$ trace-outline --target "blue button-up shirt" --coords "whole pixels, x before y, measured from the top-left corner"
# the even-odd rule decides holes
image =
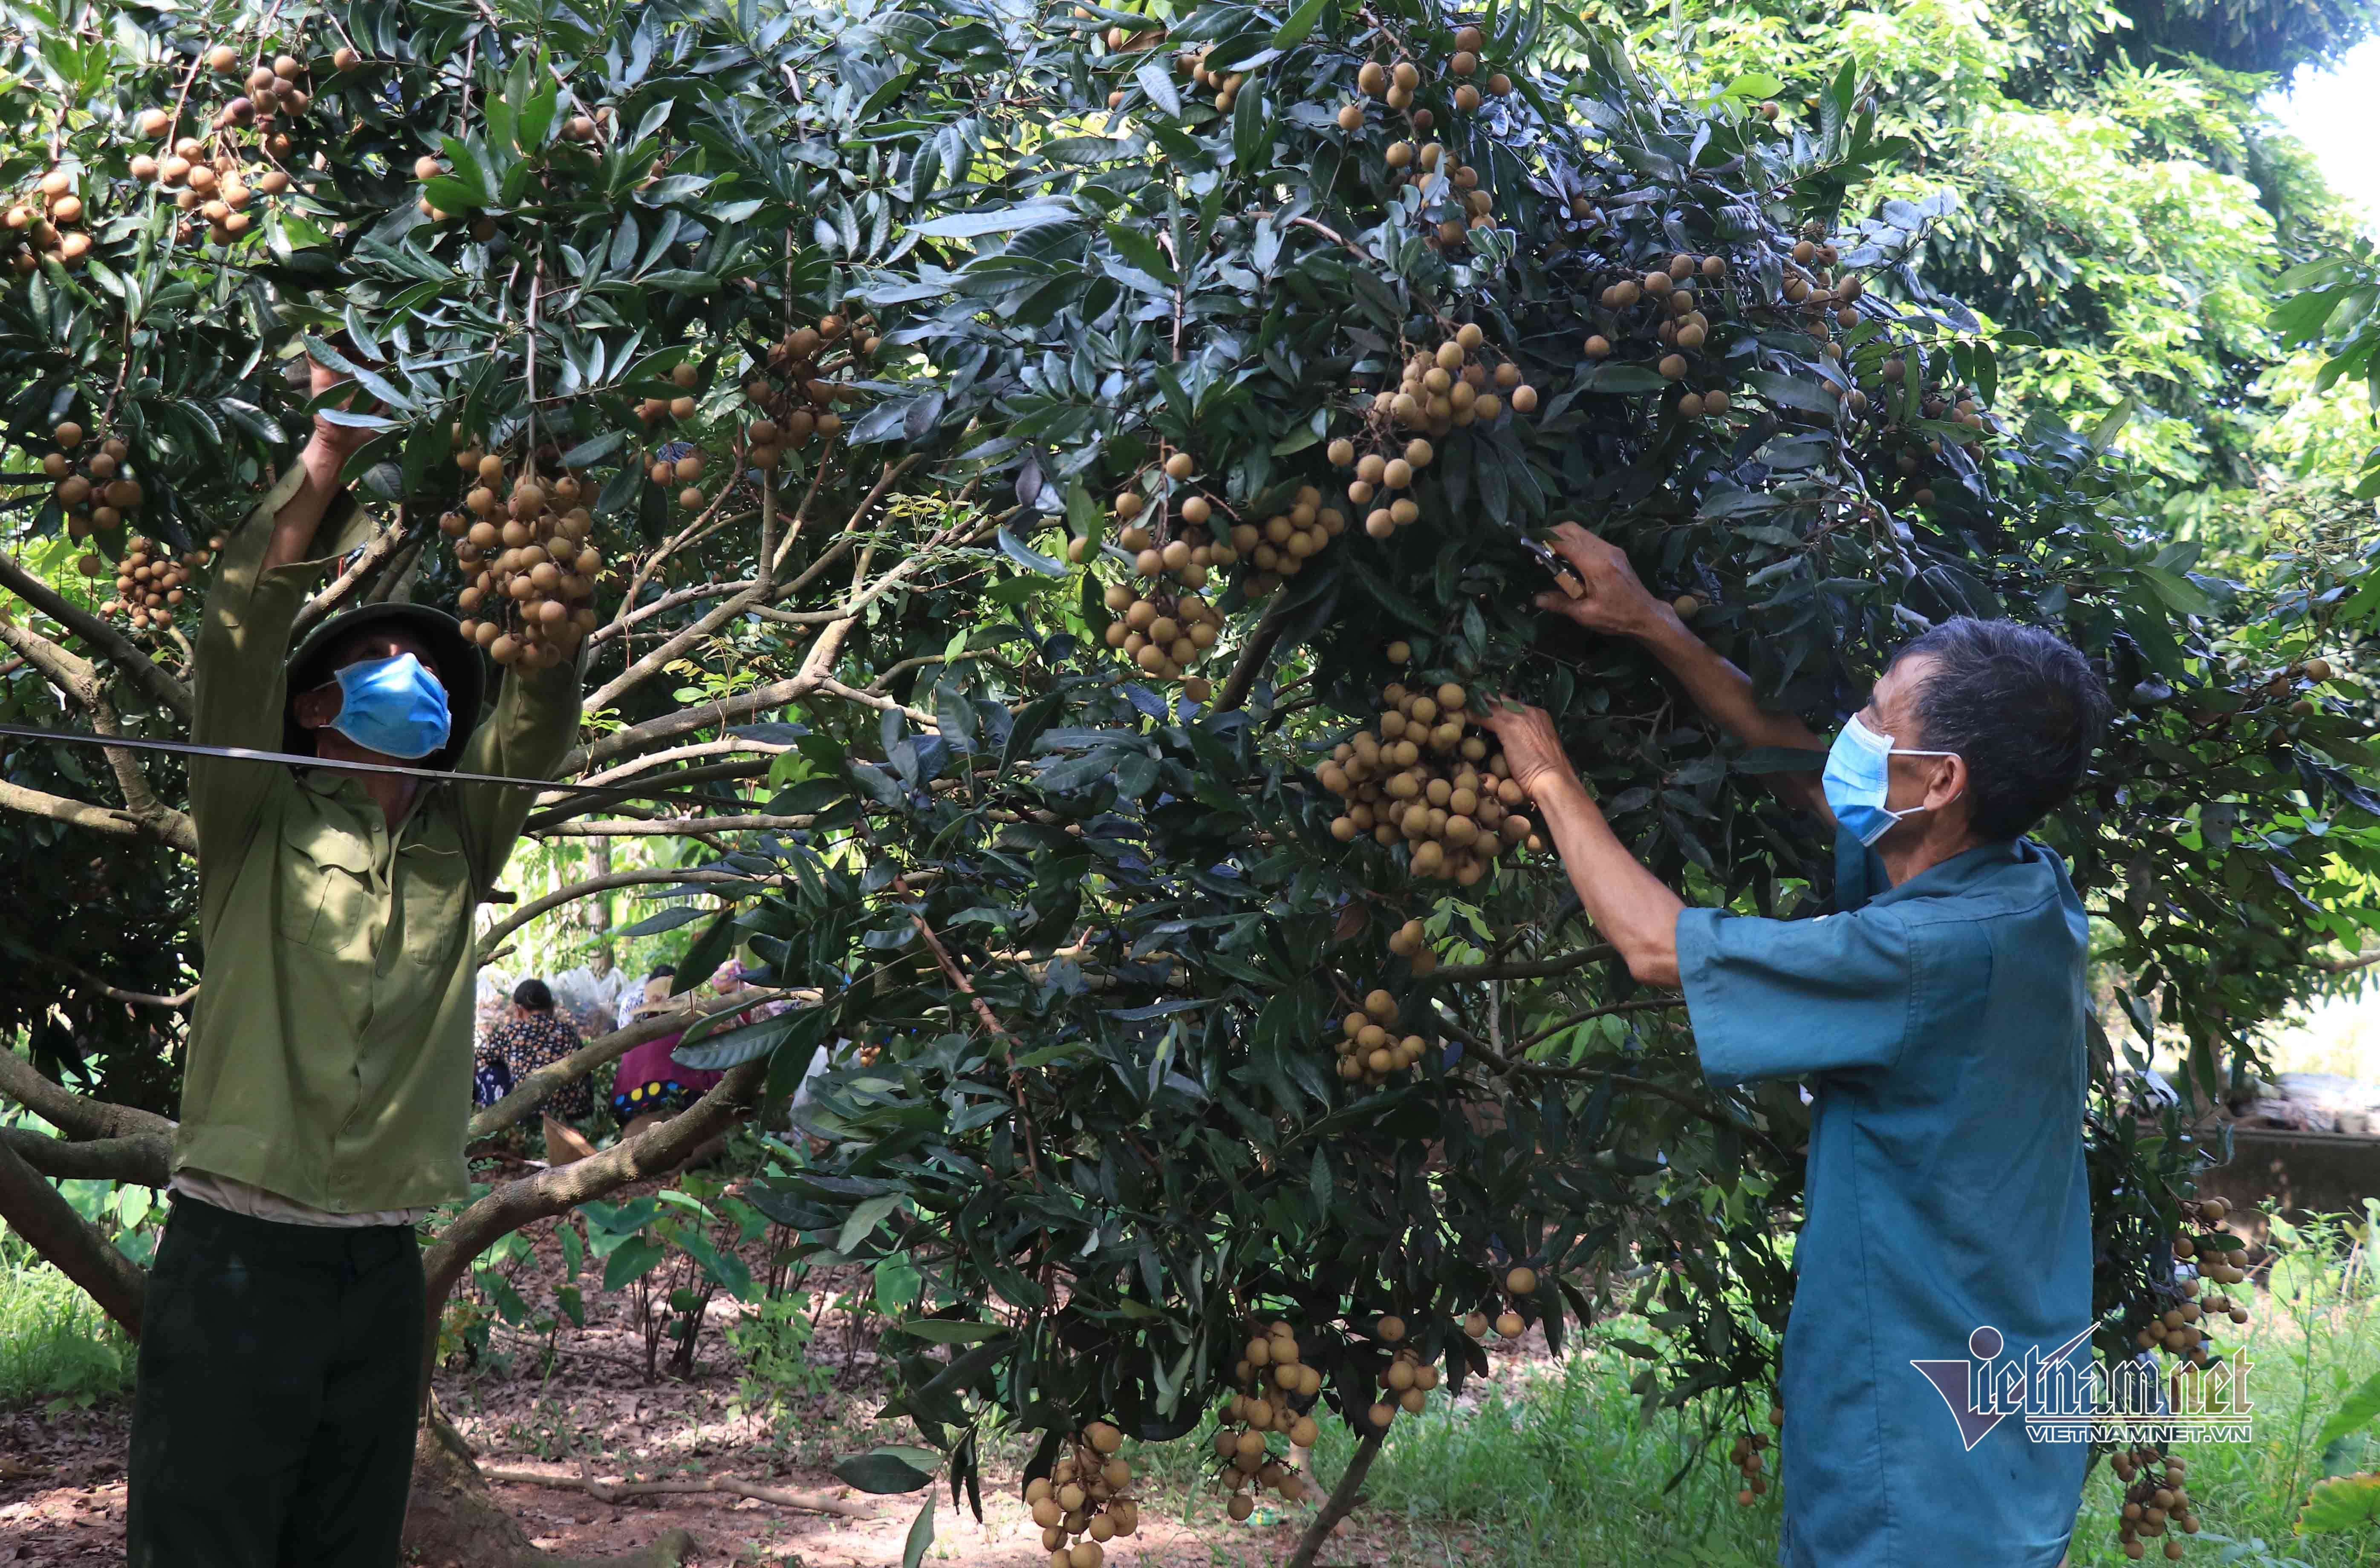
[[[1949,1555],[1964,1568],[2056,1568],[2073,1526],[2088,1449],[2029,1435],[2021,1417],[2001,1420],[1970,1448],[1944,1394],[1915,1362],[1958,1362],[1997,1340],[2000,1361],[2068,1345],[2090,1325],[2091,1225],[2083,1151],[2087,917],[2058,856],[2028,839],[1977,848],[1888,888],[1879,863],[1846,834],[1839,843],[1839,913],[1782,922],[1689,909],[1677,925],[1680,969],[1704,1068],[1716,1082],[1803,1077],[1813,1095],[1805,1221],[1795,1252],[1798,1281],[1782,1357],[1782,1562],[1789,1568],[1897,1568]]]

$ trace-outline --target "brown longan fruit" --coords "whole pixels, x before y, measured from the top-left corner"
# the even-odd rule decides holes
[[[1189,478],[1194,471],[1195,464],[1190,455],[1185,452],[1176,452],[1165,460],[1164,468],[1167,475],[1173,479],[1182,480]]]

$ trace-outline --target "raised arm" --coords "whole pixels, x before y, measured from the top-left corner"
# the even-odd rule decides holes
[[[1684,901],[1634,858],[1614,832],[1562,751],[1550,719],[1543,710],[1499,702],[1489,707],[1482,721],[1497,735],[1512,777],[1529,795],[1595,929],[1616,948],[1637,981],[1673,987],[1680,980],[1676,929]]]
[[[1550,544],[1577,572],[1585,591],[1576,598],[1559,591],[1540,594],[1535,602],[1589,629],[1638,641],[1656,657],[1686,691],[1703,715],[1745,745],[1823,752],[1827,743],[1795,716],[1760,708],[1748,676],[1694,634],[1670,604],[1655,597],[1643,585],[1625,553],[1576,524],[1564,523],[1556,527]],[[1832,823],[1817,771],[1770,774],[1770,782],[1779,797]]]
[[[339,487],[340,469],[370,433],[319,421],[298,462],[230,535],[209,591],[198,635],[192,739],[202,744],[279,751],[283,742],[284,671],[292,624],[324,561],[310,557],[326,519],[335,520],[355,504]],[[273,781],[273,765],[200,758],[190,763],[191,809],[200,841],[202,872],[209,850],[226,852],[241,835]],[[312,373],[318,392],[340,379],[316,366]]]

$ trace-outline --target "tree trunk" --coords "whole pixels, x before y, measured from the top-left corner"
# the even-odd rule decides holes
[[[1361,1502],[1360,1487],[1381,1447],[1384,1434],[1377,1431],[1364,1438],[1318,1514],[1307,1528],[1285,1568],[1313,1568],[1318,1552],[1336,1527]]]
[[[624,1557],[593,1560],[564,1559],[534,1548],[517,1521],[493,1498],[464,1440],[432,1402],[418,1435],[411,1493],[402,1542],[406,1561],[424,1568],[589,1568],[598,1562],[611,1568],[675,1568],[698,1544],[684,1529],[671,1529],[645,1549]]]

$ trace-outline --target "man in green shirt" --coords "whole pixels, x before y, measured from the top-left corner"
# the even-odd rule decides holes
[[[342,760],[530,778],[549,776],[574,741],[580,705],[577,661],[511,672],[484,722],[482,657],[452,618],[425,606],[382,603],[332,618],[290,656],[291,626],[355,510],[337,476],[367,433],[319,420],[301,458],[230,537],[206,602],[198,647],[193,740],[202,744],[313,754],[323,767],[194,758],[188,787],[199,842],[203,983],[187,1048],[170,1218],[150,1278],[138,1369],[128,1490],[128,1558],[134,1568],[395,1565],[407,1495],[423,1352],[424,1285],[414,1223],[436,1204],[465,1194],[476,957],[472,915],[499,877],[534,798],[528,789],[337,770]],[[316,368],[318,393],[337,380]]]

